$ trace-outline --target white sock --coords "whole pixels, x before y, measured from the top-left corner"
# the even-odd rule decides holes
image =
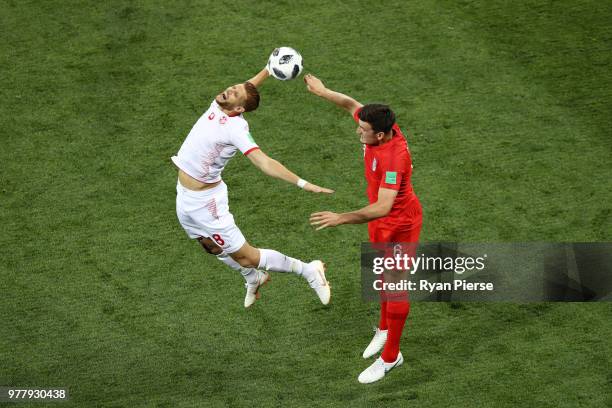
[[[277,251],[268,249],[260,249],[260,260],[258,268],[267,270],[268,271],[296,273],[298,275],[302,275],[306,264],[300,260],[289,257]]]
[[[246,282],[250,284],[256,284],[258,279],[258,274],[256,268],[246,268],[242,267],[239,263],[232,259],[227,253],[224,252],[219,255],[217,255],[217,259],[229,266],[233,269],[240,271]]]

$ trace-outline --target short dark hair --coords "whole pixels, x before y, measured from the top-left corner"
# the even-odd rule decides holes
[[[380,104],[367,104],[362,107],[359,113],[359,119],[370,124],[375,133],[381,132],[387,133],[391,130],[395,122],[395,115],[388,105]]]
[[[260,95],[256,87],[250,82],[246,81],[244,84],[246,92],[246,98],[244,106],[246,112],[254,111],[258,108],[260,100]]]

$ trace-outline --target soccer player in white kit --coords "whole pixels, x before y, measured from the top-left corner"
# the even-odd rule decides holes
[[[176,210],[179,221],[190,238],[197,239],[205,250],[233,269],[240,271],[246,281],[245,307],[251,306],[259,296],[259,288],[270,279],[267,271],[288,272],[303,276],[314,290],[323,304],[328,304],[330,299],[330,288],[325,276],[325,265],[319,260],[306,263],[270,249],[259,249],[249,245],[229,211],[227,185],[221,180],[221,173],[228,162],[238,150],[265,174],[294,184],[307,191],[318,193],[334,193],[330,189],[319,187],[300,178],[280,163],[264,154],[253,139],[243,113],[257,109],[260,97],[257,89],[270,74],[265,68],[247,82],[231,86],[215,97],[207,111],[201,116],[189,133],[176,156],[171,159],[178,168]]]

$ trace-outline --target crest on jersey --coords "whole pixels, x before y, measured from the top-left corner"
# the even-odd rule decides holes
[[[227,118],[228,117],[224,116],[220,118],[219,123],[222,125],[226,123],[227,122]]]
[[[215,118],[215,114],[213,111],[208,117],[209,120],[213,120]]]
[[[372,171],[375,171],[377,166],[377,161],[375,157],[372,163]]]

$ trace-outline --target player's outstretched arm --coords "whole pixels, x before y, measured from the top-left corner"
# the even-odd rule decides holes
[[[308,91],[333,103],[347,111],[352,115],[354,114],[356,110],[363,106],[362,104],[351,97],[327,88],[325,86],[321,80],[311,74],[306,74],[304,78]]]
[[[292,184],[297,185],[307,191],[315,193],[333,193],[334,191],[330,189],[321,187],[305,181],[296,175],[279,162],[271,158],[258,149],[248,154],[247,156],[255,166],[261,170],[265,174],[288,182]]]
[[[264,68],[251,79],[247,80],[257,88],[259,88],[263,83],[270,75],[266,68]]]
[[[317,231],[328,227],[332,227],[344,224],[356,224],[365,223],[385,216],[389,214],[398,191],[392,189],[380,188],[377,202],[355,211],[341,214],[327,211],[313,213],[310,218],[311,225],[315,226]]]

